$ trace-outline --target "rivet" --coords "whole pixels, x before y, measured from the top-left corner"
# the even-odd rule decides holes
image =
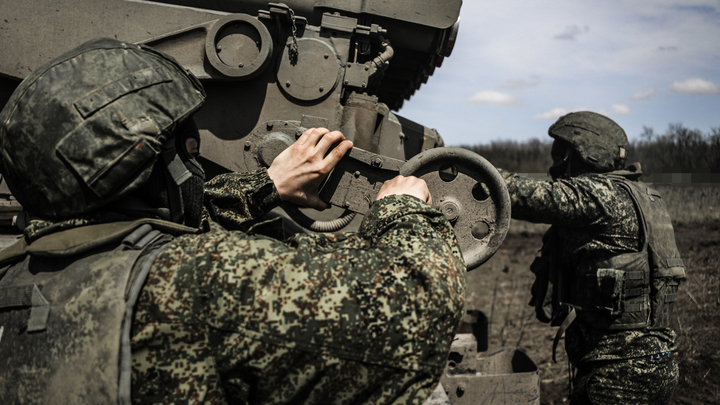
[[[322,88],[321,86],[319,89],[320,92],[323,92],[324,90],[323,86]]]
[[[240,68],[243,68],[244,66],[243,62],[242,64],[241,62],[239,65]]]
[[[325,53],[327,54],[324,54],[324,58],[327,59],[329,58],[329,54]]]
[[[455,203],[451,201],[447,201],[441,205],[440,210],[446,217],[450,222],[456,221],[459,217],[459,207]]]
[[[359,178],[360,174],[360,171],[355,171],[353,174],[355,178]]]
[[[247,142],[244,145],[244,149],[246,150],[250,150],[250,149],[252,145],[253,144],[249,141],[245,141]]]
[[[285,87],[290,87],[291,84],[290,81],[286,81],[285,85],[287,86]]]

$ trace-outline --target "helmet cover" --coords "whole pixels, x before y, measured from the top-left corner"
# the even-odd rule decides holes
[[[587,111],[583,111],[568,114],[558,119],[548,130],[549,135],[555,139],[559,139],[568,143],[574,151],[578,153],[582,161],[590,167],[593,172],[603,173],[623,168],[626,160],[629,143],[625,132],[619,125],[609,118],[599,114]]]
[[[0,169],[12,193],[30,214],[48,219],[70,218],[88,213],[119,199],[136,189],[148,179],[163,143],[170,137],[176,126],[200,108],[206,96],[200,82],[172,58],[149,47],[105,38],[90,41],[43,65],[22,81],[0,114]]]

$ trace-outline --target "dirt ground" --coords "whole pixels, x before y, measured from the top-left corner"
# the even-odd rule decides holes
[[[534,278],[528,269],[541,245],[541,233],[520,231],[509,234],[501,248],[491,260],[469,274],[468,309],[483,310],[489,319],[489,351],[501,348],[517,348],[526,352],[539,367],[541,386],[541,404],[567,404],[569,365],[561,342],[557,351],[557,363],[553,363],[551,349],[556,329],[535,319],[534,310],[527,304],[530,298],[530,287]],[[685,405],[720,404],[720,297],[720,221],[696,226],[675,226],[677,244],[686,266],[688,279],[681,286],[676,303],[673,326],[679,336],[678,358],[680,371],[680,382],[672,403]]]

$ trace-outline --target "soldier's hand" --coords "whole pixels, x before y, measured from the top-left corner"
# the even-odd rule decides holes
[[[330,131],[324,128],[311,128],[306,131],[298,138],[296,142],[277,156],[268,169],[268,173],[283,200],[292,202],[302,206],[323,210],[330,206],[319,198],[318,189],[324,180],[348,150],[352,149],[352,142],[346,139],[340,131]],[[336,147],[332,146],[339,142]]]
[[[404,194],[416,197],[432,206],[432,199],[426,182],[423,180],[414,176],[405,177],[400,175],[390,180],[385,182],[381,188],[376,198],[378,200],[390,195],[399,195]]]

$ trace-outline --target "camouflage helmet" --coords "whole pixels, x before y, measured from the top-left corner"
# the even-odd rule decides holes
[[[572,150],[578,153],[581,159],[594,172],[603,173],[623,168],[626,160],[629,143],[625,132],[619,125],[609,118],[599,114],[587,111],[570,113],[560,118],[549,128],[548,133],[552,138],[563,140],[570,144]]]
[[[0,168],[12,193],[30,214],[49,219],[70,218],[90,212],[117,200],[136,189],[148,179],[163,144],[168,141],[176,126],[200,108],[206,97],[200,82],[172,58],[145,46],[101,38],[89,42],[45,64],[30,74],[17,88],[0,114]]]

